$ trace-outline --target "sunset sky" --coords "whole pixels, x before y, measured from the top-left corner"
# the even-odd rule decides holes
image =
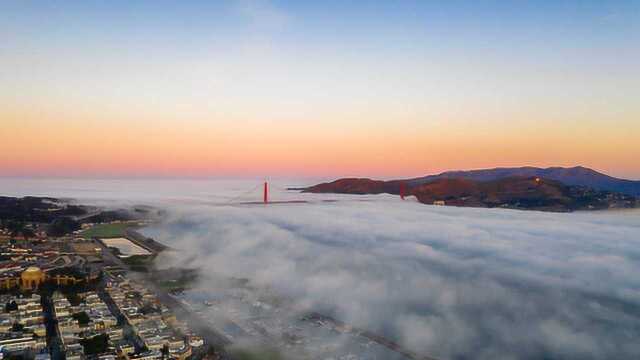
[[[615,176],[640,179],[640,1],[352,1],[69,1],[65,2],[6,0],[0,2],[0,176],[145,177],[274,176],[351,176],[398,177],[422,175],[446,170],[509,166],[588,166]]]

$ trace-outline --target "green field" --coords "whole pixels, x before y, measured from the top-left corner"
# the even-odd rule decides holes
[[[151,267],[153,266],[153,262],[156,256],[152,255],[133,255],[131,256],[122,258],[122,261],[128,265],[132,271],[139,272],[146,272],[150,271]]]
[[[88,229],[81,232],[79,235],[87,239],[95,237],[100,238],[107,238],[124,237],[125,230],[128,228],[135,227],[135,225],[128,223],[114,223],[110,224],[98,224]]]

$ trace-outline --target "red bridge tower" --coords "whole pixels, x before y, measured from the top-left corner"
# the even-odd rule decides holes
[[[268,184],[265,180],[264,185],[263,196],[263,200],[264,204],[267,204],[268,202]]]

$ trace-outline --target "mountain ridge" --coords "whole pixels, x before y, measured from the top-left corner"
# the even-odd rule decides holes
[[[440,178],[467,178],[472,180],[481,181],[497,180],[501,178],[517,176],[523,176],[528,177],[533,176],[560,181],[567,185],[586,186],[599,190],[619,192],[625,194],[635,196],[640,196],[640,181],[617,178],[583,166],[567,167],[550,167],[544,168],[529,166],[521,167],[499,167],[487,169],[465,170],[458,170],[448,171],[437,174],[403,180],[410,185],[416,185],[425,183]]]
[[[549,168],[521,167],[519,168],[501,168],[465,171],[450,171],[439,174],[403,180],[392,180],[386,181],[363,178],[345,178],[300,189],[304,192],[356,194],[379,194],[383,193],[411,195],[416,197],[420,202],[428,204],[480,207],[498,207],[552,211],[565,211],[637,207],[638,203],[636,194],[640,194],[640,181],[617,179],[584,167],[563,168],[557,167]]]

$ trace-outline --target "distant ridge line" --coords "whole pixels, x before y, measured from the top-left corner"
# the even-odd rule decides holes
[[[480,207],[563,212],[581,210],[599,210],[615,208],[629,208],[640,207],[640,181],[618,179],[583,167],[563,168],[557,167],[547,168],[522,167],[518,168],[501,168],[465,171],[452,171],[416,178],[384,181],[365,178],[343,178],[331,182],[318,184],[304,189],[303,192],[352,194],[356,195],[385,193],[402,196],[409,195],[415,196],[418,201],[425,204],[470,207]]]
[[[629,195],[636,196],[640,196],[640,181],[618,178],[594,170],[583,166],[567,167],[549,167],[545,168],[530,166],[524,166],[522,167],[500,167],[483,169],[467,170],[455,170],[447,171],[437,174],[400,180],[398,181],[405,181],[411,185],[420,185],[435,180],[445,178],[461,178],[479,181],[488,181],[517,176],[528,177],[539,177],[559,181],[567,185],[580,186],[587,186],[598,190],[618,192]]]

